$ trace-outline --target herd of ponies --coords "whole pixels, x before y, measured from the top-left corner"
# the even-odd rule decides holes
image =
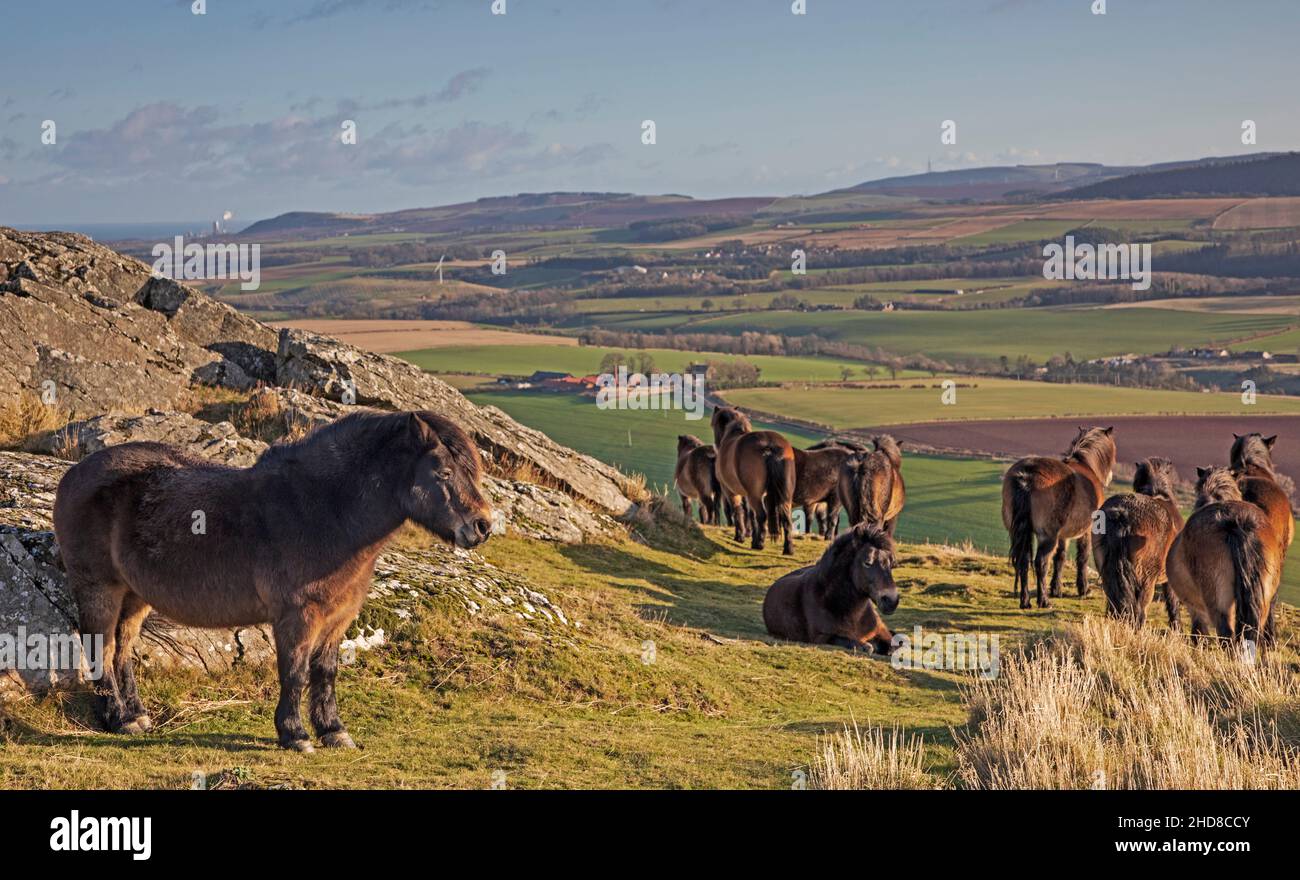
[[[1029,584],[1032,566],[1038,608],[1048,608],[1059,595],[1068,541],[1076,541],[1076,590],[1080,597],[1089,595],[1089,559],[1099,571],[1109,616],[1143,627],[1148,606],[1161,586],[1171,631],[1180,631],[1180,610],[1186,608],[1194,638],[1265,647],[1275,639],[1275,603],[1284,559],[1295,532],[1290,497],[1279,480],[1271,455],[1277,436],[1234,435],[1226,466],[1197,467],[1195,508],[1185,522],[1174,494],[1179,478],[1170,460],[1156,456],[1136,463],[1133,492],[1105,497],[1118,458],[1112,427],[1081,428],[1063,457],[1023,457],[1008,468],[1002,480],[1002,518],[1009,535],[1015,594],[1022,609],[1032,608]],[[755,431],[746,415],[734,407],[719,407],[712,416],[713,445],[691,435],[678,436],[675,483],[688,519],[697,505],[701,523],[733,526],[735,541],[750,539],[752,548],[763,549],[766,538],[783,540],[783,553],[792,555],[793,509],[801,509],[810,534],[814,523],[829,545],[818,563],[784,575],[769,588],[762,607],[766,630],[776,638],[889,654],[894,640],[882,618],[897,608],[900,597],[892,576],[895,529],[906,499],[900,444],[886,434],[873,438],[870,446],[846,439],[830,439],[800,451],[777,431]],[[850,529],[840,535],[840,510],[846,513]]]
[[[68,469],[57,490],[52,518],[62,561],[78,610],[80,635],[102,642],[101,676],[92,682],[97,717],[108,731],[138,735],[153,727],[134,676],[134,647],[145,619],[154,609],[183,626],[226,628],[271,624],[281,693],[274,717],[280,747],[305,753],[314,748],[300,714],[303,697],[317,742],[328,748],[356,748],[338,712],[335,690],[341,637],[351,628],[370,589],[377,557],[405,522],[414,522],[448,543],[471,549],[490,538],[493,512],[482,492],[480,451],[461,427],[436,413],[353,413],[292,442],[272,446],[249,468],[229,467],[156,442],[127,443],[95,452]],[[1273,601],[1294,526],[1289,500],[1274,471],[1271,452],[1276,437],[1236,436],[1227,467],[1200,468],[1195,510],[1185,524],[1174,499],[1175,474],[1169,462],[1155,457],[1139,463],[1132,493],[1104,499],[1117,456],[1111,428],[1081,429],[1063,458],[1025,457],[1007,470],[1003,483],[1003,512],[1021,607],[1030,608],[1029,569],[1033,563],[1039,607],[1058,595],[1067,540],[1078,542],[1078,592],[1086,596],[1089,552],[1101,573],[1110,614],[1141,626],[1157,585],[1163,583],[1172,627],[1186,606],[1195,636],[1267,645],[1274,637]],[[695,502],[705,523],[732,524],[735,538],[762,550],[766,538],[782,538],[784,552],[791,555],[794,506],[831,542],[818,563],[784,575],[769,588],[762,607],[765,626],[776,638],[888,654],[894,639],[882,619],[898,607],[893,536],[906,499],[900,447],[890,436],[876,437],[871,446],[835,439],[798,451],[779,432],[755,431],[741,411],[722,406],[712,414],[714,445],[681,436],[675,477],[687,514]],[[852,526],[838,535],[841,509]],[[1055,564],[1050,588],[1046,585],[1048,561]]]

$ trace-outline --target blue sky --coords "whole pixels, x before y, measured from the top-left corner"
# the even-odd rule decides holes
[[[719,196],[812,193],[923,169],[1065,160],[1127,164],[1300,147],[1299,59],[1300,4],[1287,0],[1107,0],[1107,16],[1090,14],[1091,0],[807,0],[807,16],[791,15],[790,0],[507,0],[507,15],[492,16],[488,0],[207,0],[207,15],[192,15],[190,0],[46,0],[7,7],[4,74],[0,82],[0,225],[207,219],[229,209],[244,222],[291,210],[383,211],[527,191],[574,189]],[[1239,143],[1243,118],[1259,124],[1257,147]],[[658,143],[646,147],[640,138],[642,119],[655,120]],[[957,146],[939,143],[944,119],[957,121]],[[340,143],[344,119],[357,121],[358,144]],[[41,144],[41,122],[57,124],[57,144]]]

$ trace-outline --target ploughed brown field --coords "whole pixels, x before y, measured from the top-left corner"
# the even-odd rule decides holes
[[[1128,465],[1147,457],[1162,456],[1171,459],[1183,481],[1194,482],[1197,465],[1226,464],[1234,433],[1256,432],[1280,435],[1273,451],[1274,462],[1280,472],[1300,479],[1300,415],[1278,415],[1243,417],[1209,415],[1203,416],[1113,416],[1089,424],[1114,425],[1119,462]],[[943,450],[980,452],[1017,458],[1028,455],[1061,455],[1084,423],[1074,419],[1015,419],[893,425],[882,429],[904,443],[911,442]]]

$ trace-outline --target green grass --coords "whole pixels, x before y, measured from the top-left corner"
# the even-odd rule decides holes
[[[656,549],[631,541],[569,547],[509,537],[493,539],[482,550],[491,563],[527,578],[583,626],[561,636],[527,637],[524,626],[507,614],[470,616],[447,596],[431,595],[386,648],[358,655],[358,663],[341,669],[338,689],[341,713],[364,750],[297,755],[274,746],[275,675],[271,668],[220,673],[141,673],[142,696],[160,727],[148,735],[126,738],[92,731],[86,694],[50,697],[10,707],[0,731],[0,788],[189,787],[193,772],[254,787],[490,787],[497,772],[509,788],[688,787],[790,788],[794,771],[807,769],[822,739],[848,723],[898,725],[927,741],[927,764],[938,784],[953,770],[951,730],[968,720],[955,672],[893,669],[888,663],[834,649],[772,644],[763,631],[760,607],[765,588],[786,570],[816,560],[823,548],[820,540],[800,539],[796,559],[736,546],[717,528],[685,550]],[[895,573],[904,599],[889,623],[902,632],[918,624],[937,630],[997,633],[1004,648],[1102,608],[1100,597],[1061,599],[1050,612],[1019,612],[1009,594],[1009,576],[1000,561],[904,544]],[[655,644],[654,662],[643,662],[647,641]]]
[[[1161,352],[1175,345],[1221,344],[1291,326],[1295,318],[1275,315],[1210,314],[1152,309],[1051,309],[922,312],[916,311],[819,313],[759,312],[689,321],[689,331],[738,333],[747,330],[801,335],[815,333],[823,338],[874,346],[902,355],[923,354],[945,360],[973,359],[991,361],[1005,355],[1013,361],[1022,354],[1041,362],[1055,354],[1070,352],[1079,360],[1117,354]],[[681,320],[664,322],[685,330]]]
[[[452,346],[403,352],[395,354],[429,372],[478,373],[493,375],[526,376],[537,370],[557,370],[579,375],[596,373],[604,356],[611,352],[634,354],[643,351],[652,357],[657,368],[669,372],[682,372],[689,363],[712,360],[729,362],[743,360],[760,368],[760,381],[840,381],[842,368],[851,369],[853,378],[866,379],[865,364],[854,361],[841,361],[828,358],[786,357],[763,355],[742,356],[663,349],[608,348],[592,346],[541,345]]]
[[[722,392],[729,402],[764,412],[779,414],[840,429],[929,421],[1117,415],[1143,415],[1240,414],[1245,412],[1239,393],[1209,393],[1154,390],[1082,384],[1069,385],[977,377],[953,379],[958,383],[953,404],[944,404],[941,380],[911,381],[902,388],[855,389],[830,387],[752,388]],[[1300,413],[1300,397],[1259,396],[1249,414]]]

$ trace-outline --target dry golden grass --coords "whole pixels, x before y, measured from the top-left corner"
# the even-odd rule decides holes
[[[817,789],[854,790],[901,790],[935,788],[937,781],[924,770],[925,754],[923,738],[906,734],[896,727],[887,732],[882,727],[872,727],[864,731],[855,723],[850,727],[846,725],[843,731],[824,741],[819,755],[814,759],[809,778],[809,787]]]
[[[272,327],[293,327],[334,337],[344,342],[375,353],[386,353],[452,346],[507,345],[534,345],[538,344],[578,346],[578,338],[548,334],[516,332],[479,326],[463,321],[407,319],[337,319],[303,318],[271,322]]]
[[[0,449],[19,449],[36,436],[56,429],[67,422],[66,414],[55,407],[44,403],[39,395],[25,389],[16,397],[0,405]]]
[[[970,684],[965,693],[974,713],[971,731],[957,733],[958,785],[978,789],[1275,789],[1300,787],[1300,750],[1295,746],[1300,715],[1300,684],[1291,650],[1281,649],[1248,664],[1239,654],[1211,646],[1197,646],[1159,630],[1138,631],[1106,620],[1089,618],[1029,651],[1003,659],[999,678]]]

